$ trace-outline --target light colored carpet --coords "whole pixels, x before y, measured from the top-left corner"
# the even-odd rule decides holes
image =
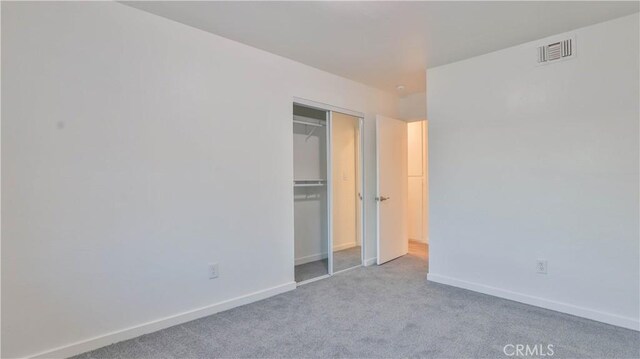
[[[333,261],[333,269],[334,273],[342,270],[347,269],[361,265],[361,246],[355,246],[350,248],[334,252]]]
[[[506,358],[502,348],[507,344],[553,344],[555,354],[552,358],[640,358],[640,333],[592,321],[452,287],[425,281],[427,261],[408,255],[381,266],[362,267],[302,286],[293,291],[254,303],[80,355],[77,359],[100,358],[372,358]]]
[[[294,271],[295,282],[301,282],[328,274],[328,259],[324,259],[295,266]]]

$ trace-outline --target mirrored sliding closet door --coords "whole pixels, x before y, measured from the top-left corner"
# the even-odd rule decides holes
[[[320,106],[313,106],[293,103],[294,201],[295,281],[300,284],[328,276],[341,271],[362,265],[363,241],[363,171],[361,130],[363,123],[362,117]]]

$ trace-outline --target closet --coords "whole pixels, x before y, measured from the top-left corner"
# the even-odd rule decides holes
[[[328,120],[329,112],[327,111],[294,105],[293,115],[294,175],[294,226],[295,248],[295,282],[302,282],[329,274],[329,219],[330,201],[328,196],[330,184],[327,180],[329,171],[328,164]]]
[[[362,242],[363,233],[362,216],[362,143],[360,134],[362,123],[361,116],[336,111],[329,106],[313,105],[293,103],[293,137],[294,169],[293,186],[294,198],[295,280],[298,284],[328,276],[334,273],[361,265],[363,249]]]

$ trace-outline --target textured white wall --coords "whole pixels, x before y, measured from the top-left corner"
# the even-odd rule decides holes
[[[374,114],[396,115],[396,97],[363,85],[115,2],[77,3],[2,3],[2,357],[26,356],[167,316],[292,282],[294,257],[293,228],[293,203],[292,102],[294,95],[365,113],[365,157],[368,179],[375,179]],[[367,240],[371,243],[368,257],[375,257],[374,183],[367,183]],[[220,277],[214,281],[207,278],[207,263],[216,261],[220,264]]]
[[[429,127],[430,201],[430,279],[483,291],[632,328],[638,328],[640,280],[638,187],[639,179],[639,81],[638,14],[569,32],[568,33],[428,70],[427,103]],[[536,65],[536,46],[567,36],[576,35],[577,58],[543,66]],[[548,260],[548,275],[536,274],[536,259]]]

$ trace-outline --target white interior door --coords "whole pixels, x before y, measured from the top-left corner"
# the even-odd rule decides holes
[[[408,235],[407,216],[408,212],[407,155],[407,123],[396,119],[381,116],[377,116],[376,121],[377,151],[377,195],[376,199],[377,207],[377,264],[381,264],[404,255],[408,253]]]

